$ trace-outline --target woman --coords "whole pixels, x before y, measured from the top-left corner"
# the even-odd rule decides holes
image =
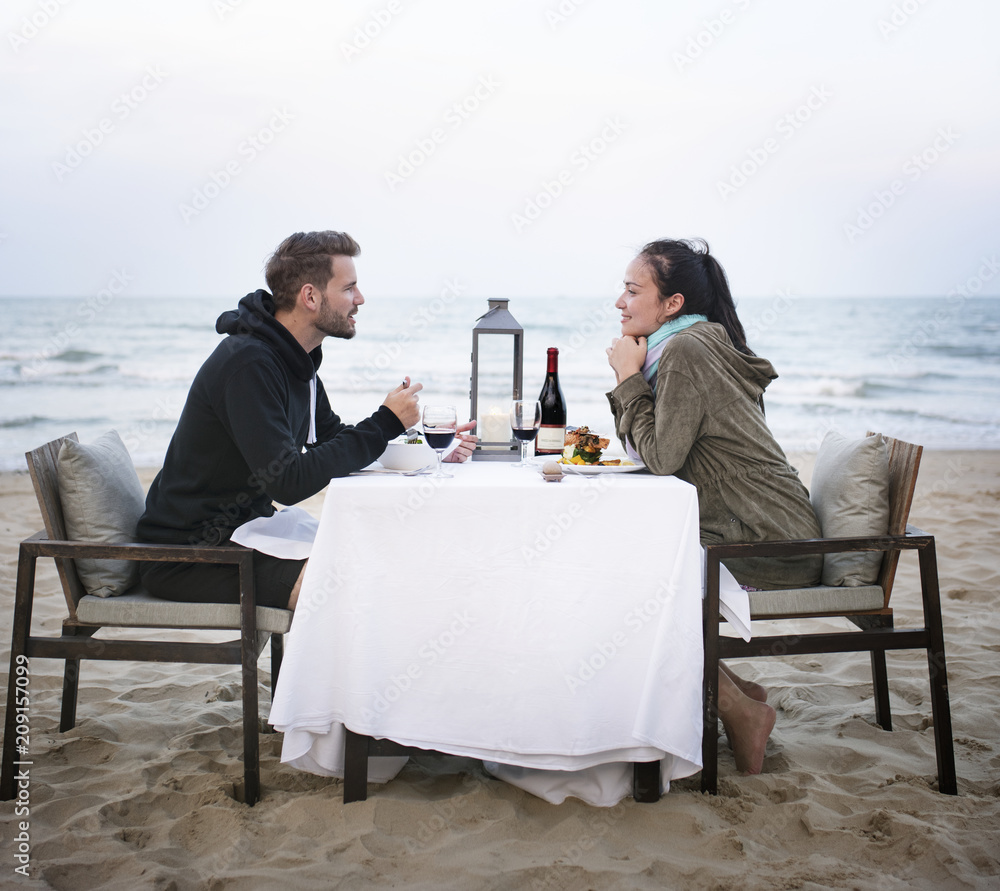
[[[819,537],[820,530],[806,490],[767,427],[763,410],[763,390],[777,376],[770,362],[755,355],[747,345],[724,271],[704,242],[665,240],[648,243],[626,269],[625,288],[615,305],[621,310],[622,335],[606,351],[618,383],[609,396],[618,434],[629,453],[655,474],[672,474],[695,485],[699,496],[701,542],[705,544]],[[744,681],[723,665],[719,679],[719,710],[740,771],[759,774],[775,715],[761,686]],[[750,589],[794,588],[818,583],[823,558],[810,556],[801,558],[755,558],[724,561],[739,583]]]

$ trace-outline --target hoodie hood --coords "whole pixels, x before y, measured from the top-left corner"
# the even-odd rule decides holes
[[[271,345],[296,377],[303,381],[312,381],[322,361],[322,348],[318,347],[308,354],[287,329],[275,319],[275,310],[273,298],[267,291],[259,289],[242,297],[236,310],[230,310],[221,314],[216,323],[217,333],[233,336],[246,335],[257,337]]]
[[[738,383],[753,401],[757,401],[767,387],[778,375],[770,361],[758,356],[749,356],[736,349],[723,326],[717,323],[700,322],[681,332],[677,336],[692,336],[700,340],[711,352],[711,361]]]

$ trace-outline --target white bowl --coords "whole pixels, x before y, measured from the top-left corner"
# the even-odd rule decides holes
[[[388,470],[407,471],[414,471],[436,463],[436,453],[424,442],[417,444],[411,444],[400,441],[394,441],[389,443],[386,449],[378,459],[379,464]]]

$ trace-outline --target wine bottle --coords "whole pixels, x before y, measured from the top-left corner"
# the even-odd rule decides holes
[[[547,374],[539,398],[541,405],[541,422],[534,452],[538,455],[560,455],[564,447],[566,423],[566,414],[565,403],[558,379],[558,348],[547,348]]]

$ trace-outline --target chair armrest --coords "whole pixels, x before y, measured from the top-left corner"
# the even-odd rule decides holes
[[[216,546],[203,546],[156,544],[137,542],[106,543],[102,542],[58,540],[48,540],[43,532],[39,532],[20,543],[22,549],[36,556],[72,558],[119,559],[142,561],[181,562],[224,564],[239,564],[245,555],[252,554],[252,550],[238,545]]]
[[[31,563],[29,577],[34,579],[34,562],[39,557],[68,558],[119,559],[123,560],[237,565],[240,580],[239,595],[242,633],[249,638],[255,637],[256,632],[254,579],[252,569],[252,549],[236,545],[214,546],[200,546],[164,544],[156,545],[140,542],[109,543],[84,541],[49,540],[43,530],[20,542],[19,554],[19,578],[23,562]],[[33,599],[33,583],[28,583],[25,596],[29,601]],[[75,619],[75,606],[68,601],[71,617]]]
[[[884,551],[898,549],[915,549],[925,547],[933,537],[915,528],[908,527],[906,535],[865,536],[836,538],[755,542],[706,545],[706,551],[709,559],[797,556],[858,551]]]

